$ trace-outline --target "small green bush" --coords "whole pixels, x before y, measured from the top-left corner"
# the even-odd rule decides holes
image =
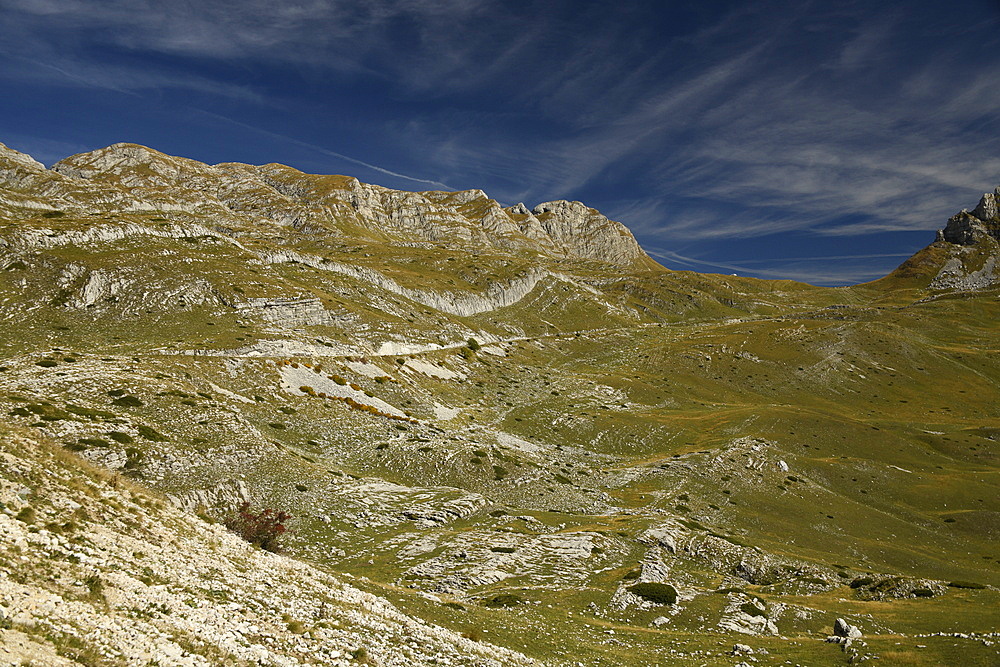
[[[139,435],[145,439],[154,442],[165,442],[169,439],[151,427],[144,425],[138,425],[136,428]]]
[[[751,616],[758,617],[766,617],[766,613],[754,604],[749,602],[740,605],[740,610],[747,614]]]
[[[101,578],[98,574],[91,574],[84,578],[83,582],[88,590],[88,598],[92,600],[101,602],[105,601],[105,591],[104,584]]]
[[[467,342],[467,348],[473,351],[477,351],[482,348],[478,341],[474,338],[470,337]]]
[[[143,452],[139,449],[134,447],[130,447],[125,450],[127,458],[123,466],[124,469],[129,470],[133,470],[141,466],[143,462]]]
[[[112,401],[113,405],[121,407],[140,407],[144,405],[140,399],[134,396],[126,394]]]
[[[16,519],[24,523],[31,524],[36,520],[37,514],[35,510],[31,507],[24,507],[16,514]]]
[[[949,587],[965,589],[984,589],[987,587],[983,584],[967,581],[953,581],[948,583]]]
[[[629,587],[628,591],[648,601],[661,605],[671,605],[677,602],[677,591],[672,585],[655,582],[642,582]]]

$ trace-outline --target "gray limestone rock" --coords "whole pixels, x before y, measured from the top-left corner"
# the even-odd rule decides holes
[[[837,618],[834,624],[834,632],[836,636],[851,639],[856,639],[861,637],[862,633],[858,627],[848,624],[843,618]]]
[[[575,201],[556,200],[539,204],[532,211],[550,238],[568,254],[583,258],[596,259],[624,265],[630,264],[645,255],[634,238],[624,225],[610,220],[595,210]]]

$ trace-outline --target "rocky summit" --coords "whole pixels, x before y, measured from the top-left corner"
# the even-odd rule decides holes
[[[933,241],[880,281],[843,288],[666,270],[646,255],[625,226],[576,201],[504,207],[479,190],[406,192],[277,165],[205,164],[128,143],[44,164],[0,144],[0,664],[86,665],[682,665],[997,664],[1000,660],[1000,495],[997,484],[1000,415],[998,190],[949,219]]]

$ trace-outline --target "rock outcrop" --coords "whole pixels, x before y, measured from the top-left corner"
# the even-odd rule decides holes
[[[533,209],[532,213],[539,221],[543,230],[568,255],[611,262],[618,264],[627,265],[645,255],[634,238],[624,225],[610,220],[595,210],[575,201],[556,200],[540,204]]]
[[[856,639],[861,637],[862,633],[858,627],[848,624],[843,618],[837,618],[834,625],[834,633],[836,636],[851,639]]]
[[[89,212],[99,212],[111,205],[119,210],[211,214],[222,225],[238,233],[260,225],[294,227],[300,231],[340,238],[361,235],[397,243],[435,244],[458,248],[482,247],[531,252],[552,258],[577,258],[627,266],[647,257],[626,227],[577,202],[553,201],[537,205],[531,212],[522,203],[505,209],[479,189],[455,192],[406,192],[363,183],[353,177],[309,175],[284,165],[272,164],[261,166],[232,163],[211,166],[189,159],[170,156],[137,144],[118,143],[103,149],[67,157],[48,170],[24,154],[4,148],[0,157],[11,165],[6,171],[0,164],[0,181],[15,185],[43,174],[68,201]]]
[[[938,232],[937,240],[959,245],[974,245],[987,237],[1000,242],[1000,212],[997,207],[1000,202],[1000,185],[991,193],[985,193],[976,207],[970,212],[964,209],[948,220],[946,227]]]

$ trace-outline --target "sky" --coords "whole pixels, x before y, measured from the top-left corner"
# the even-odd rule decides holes
[[[0,0],[0,141],[49,165],[64,157],[126,140],[205,162],[284,163],[310,173],[351,174],[363,181],[406,190],[481,189],[504,205],[576,199],[627,225],[650,254],[668,268],[800,280],[821,285],[851,284],[881,277],[929,242],[950,216],[1000,184],[1000,1],[992,0],[681,2],[658,1],[522,0]]]

